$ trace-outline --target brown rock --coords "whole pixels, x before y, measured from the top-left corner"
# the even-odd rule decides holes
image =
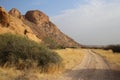
[[[43,13],[43,12],[36,10],[31,10],[33,11],[29,11],[25,14],[25,18],[31,22],[32,22],[38,25],[42,25],[41,24],[49,22],[49,20],[48,16]]]
[[[9,14],[17,18],[22,19],[23,17],[19,11],[20,10],[15,9],[17,8],[12,8],[9,12]]]
[[[9,25],[9,20],[10,22],[9,18],[9,15],[5,10],[4,8],[0,7],[0,24],[4,26],[4,27],[8,27]]]
[[[36,10],[28,11],[25,15],[25,17],[22,16],[20,12],[16,9],[14,8],[8,12],[6,12],[4,8],[0,7],[0,35],[1,33],[5,33],[9,32],[14,34],[18,34],[28,37],[28,38],[37,42],[41,42],[41,41],[45,43],[45,39],[51,39],[51,40],[47,42],[53,42],[50,44],[46,44],[49,45],[53,45],[55,44],[66,47],[80,47],[80,45],[72,39],[60,31],[55,24],[54,24],[50,21],[49,20],[48,16],[43,13],[43,12]]]
[[[9,14],[8,15],[8,11],[7,13],[4,8],[0,7],[0,34],[7,33],[18,34],[28,37],[28,38],[37,42],[41,42],[42,41],[38,38],[36,36],[30,28],[30,27],[25,24],[24,24],[22,20],[17,18],[15,18],[20,16],[18,15],[20,15],[18,11],[15,11],[16,15],[15,14],[16,17],[14,17]],[[25,34],[25,29],[27,31]],[[11,13],[13,11],[12,9]]]
[[[36,33],[37,37],[38,37],[44,41],[45,38],[50,38],[59,45],[66,47],[76,47],[80,46],[79,44],[69,37],[60,31],[55,24],[54,24],[50,21],[49,20],[48,16],[43,13],[43,12],[36,10],[31,10],[33,11],[29,11],[25,14],[25,18],[28,19],[24,21],[26,25],[28,25],[33,31],[35,35]]]

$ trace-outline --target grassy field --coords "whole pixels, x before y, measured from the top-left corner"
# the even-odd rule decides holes
[[[63,62],[65,66],[65,69],[70,69],[74,67],[75,66],[80,63],[84,55],[85,50],[81,49],[72,49],[66,48],[68,49],[58,50],[54,50],[63,58]]]
[[[110,64],[112,69],[115,69],[120,70],[120,67],[119,69],[120,65],[120,53],[115,53],[111,51],[113,50],[106,50],[98,49],[94,49],[93,51],[99,54],[105,58]]]
[[[40,71],[36,69],[24,70],[25,71],[17,70],[13,67],[13,68],[0,67],[0,80],[41,80],[45,78],[46,77],[50,78],[51,74],[52,73],[49,73],[49,76],[48,73],[40,73]],[[57,72],[57,68],[55,67],[54,69],[53,67],[50,69],[48,70],[52,70],[48,72],[53,72],[56,71],[54,74],[55,77],[63,71],[68,70],[66,69],[70,69],[72,68],[78,64],[80,64],[81,61],[84,56],[84,50],[82,49],[71,49],[67,48],[69,49],[55,50],[54,51],[56,52],[60,55],[63,60],[63,66],[64,64],[63,68],[60,69],[62,70]]]

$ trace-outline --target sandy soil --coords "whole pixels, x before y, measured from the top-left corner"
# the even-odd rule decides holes
[[[110,68],[108,64],[102,57],[95,53],[90,50],[86,50],[86,53],[81,63],[82,64],[80,64],[73,68],[69,70],[66,70],[63,74],[55,76],[56,75],[52,76],[45,76],[41,79],[44,80],[120,80],[120,78],[115,78],[113,72]],[[114,71],[114,73],[117,73],[117,71]]]

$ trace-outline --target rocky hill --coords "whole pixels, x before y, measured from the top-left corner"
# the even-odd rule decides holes
[[[31,39],[38,42],[42,42],[48,45],[48,46],[52,45],[55,46],[52,44],[56,44],[60,46],[69,47],[80,47],[80,45],[72,39],[60,31],[55,24],[54,24],[50,21],[48,16],[42,12],[38,10],[33,10],[29,11],[24,15],[21,14],[18,10],[14,8],[12,9],[8,12],[6,12],[4,8],[0,7],[0,33],[4,33],[9,32],[16,34],[20,34],[24,36],[26,36]]]
[[[38,38],[36,36],[30,28],[30,27],[23,23],[23,21],[19,19],[14,17],[7,12],[6,11],[4,8],[0,7],[0,34],[5,33],[19,34],[27,37],[32,40],[39,42],[40,42],[42,41]]]

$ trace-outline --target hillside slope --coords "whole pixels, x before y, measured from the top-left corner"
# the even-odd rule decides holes
[[[6,12],[1,6],[0,8],[0,33],[4,33],[9,32],[17,34],[20,34],[26,36],[31,39],[38,42],[42,42],[41,41],[46,44],[49,45],[53,45],[53,44],[65,47],[80,47],[80,45],[72,39],[60,31],[55,24],[54,24],[50,21],[48,16],[42,12],[38,10],[33,10],[29,11],[24,15],[21,14],[18,10],[14,8],[12,9],[8,12]],[[51,44],[50,43],[51,41]]]
[[[55,24],[52,23],[49,19],[49,17],[42,12],[37,10],[30,10],[32,11],[28,11],[25,15],[25,19],[30,22],[28,23],[25,23],[30,26],[34,33],[36,33],[36,35],[40,38],[44,40],[46,38],[50,38],[60,45],[62,46],[69,47],[77,47],[80,45],[77,43],[72,39],[60,31]],[[33,23],[34,25],[35,26],[31,26],[29,23]],[[26,22],[25,20],[24,22]]]

